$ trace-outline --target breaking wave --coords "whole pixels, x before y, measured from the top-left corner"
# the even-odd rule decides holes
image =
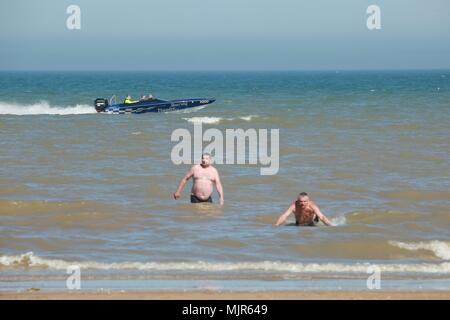
[[[48,259],[37,256],[30,252],[24,254],[13,256],[0,256],[0,267],[7,267],[12,268],[17,267],[28,268],[32,267],[41,268],[47,268],[55,270],[65,270],[69,267],[73,266],[77,266],[82,269],[109,270],[128,270],[151,271],[191,271],[214,272],[247,271],[270,272],[307,273],[357,273],[355,274],[367,273],[371,264],[367,263],[344,264],[340,263],[295,263],[276,261],[246,262],[207,262],[203,261],[191,262],[127,262],[105,263],[93,261],[68,261],[56,259]],[[376,264],[382,272],[391,273],[396,273],[403,272],[433,274],[437,273],[444,274],[450,274],[450,263],[447,262],[432,264],[433,263],[412,264]]]
[[[390,244],[398,247],[402,249],[413,251],[421,250],[425,250],[432,251],[435,256],[444,260],[450,260],[450,247],[449,243],[433,240],[435,241],[423,242],[409,243],[394,241],[390,241]]]

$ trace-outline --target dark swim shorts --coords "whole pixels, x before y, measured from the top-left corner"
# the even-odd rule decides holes
[[[299,226],[317,226],[318,222],[319,224],[319,219],[317,215],[315,215],[313,219],[310,223],[305,224],[301,224],[297,221],[296,220],[296,225]]]
[[[207,202],[208,203],[212,203],[212,200],[211,195],[208,199],[204,200],[200,199],[194,195],[191,195],[191,203],[203,203]]]

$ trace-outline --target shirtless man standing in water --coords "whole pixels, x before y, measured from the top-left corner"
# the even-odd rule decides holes
[[[293,202],[289,207],[278,219],[275,226],[281,225],[288,217],[291,213],[295,214],[296,221],[296,225],[303,226],[315,226],[319,222],[319,218],[325,225],[331,226],[332,225],[326,216],[322,214],[317,205],[309,199],[308,194],[302,191],[299,195],[296,201]]]
[[[211,164],[211,156],[208,154],[203,154],[201,164],[192,167],[181,180],[177,189],[173,196],[176,200],[180,198],[180,193],[187,181],[193,176],[193,185],[191,191],[191,203],[212,202],[213,184],[215,185],[220,197],[219,204],[224,205],[224,197],[223,190],[218,172]]]

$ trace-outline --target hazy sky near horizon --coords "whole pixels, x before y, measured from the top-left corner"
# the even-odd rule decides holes
[[[130,0],[126,1],[88,0],[1,0],[0,5],[0,70],[256,70],[381,69],[450,68],[450,0],[310,0],[306,1],[292,0]],[[71,3],[81,7],[81,30],[68,30],[66,26],[67,15],[66,10]],[[367,15],[366,10],[371,3],[381,7],[381,30],[368,30],[366,26]]]

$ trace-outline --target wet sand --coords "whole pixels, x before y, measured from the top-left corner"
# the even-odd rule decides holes
[[[31,292],[22,292],[0,293],[0,300],[450,300],[450,291],[426,291],[414,292],[398,291],[394,292],[384,291],[367,291],[361,292],[337,291],[313,291],[309,292],[301,291],[233,292],[213,292],[209,291],[183,292],[115,292],[43,292],[33,291]]]

